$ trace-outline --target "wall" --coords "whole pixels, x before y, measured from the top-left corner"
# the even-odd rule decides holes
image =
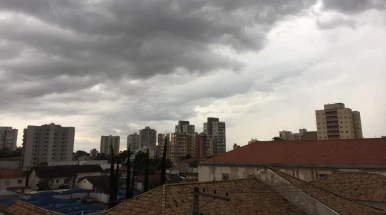
[[[93,185],[86,179],[85,179],[81,180],[81,181],[77,183],[77,187],[80,188],[84,189],[91,190],[93,189]]]
[[[100,172],[92,172],[90,173],[78,173],[75,181],[76,182],[80,179],[86,176],[100,176],[104,173]]]
[[[0,190],[4,190],[8,187],[18,187],[25,186],[25,177],[20,177],[18,178],[1,178],[0,181]]]
[[[372,170],[364,169],[344,169],[322,168],[307,168],[285,167],[274,167],[285,173],[302,180],[308,182],[316,180],[325,175],[329,175],[336,171],[340,172],[355,171],[360,171],[380,174],[386,176],[386,170],[382,170],[370,169]],[[214,168],[216,181],[221,181],[224,174],[228,174],[230,180],[235,179],[245,178],[261,169],[260,167],[256,167],[250,166],[247,167],[243,166],[237,166],[215,166]],[[212,181],[213,179],[213,166],[199,166],[198,168],[199,182]]]
[[[260,180],[267,185],[275,190],[282,196],[297,207],[301,209],[308,214],[319,215],[337,215],[340,214],[330,208],[329,207],[313,197],[309,195],[300,189],[293,185],[285,179],[268,169],[260,172],[255,176]]]
[[[94,199],[93,200],[104,203],[108,203],[109,201],[109,196],[108,194],[98,193],[90,193],[90,197]]]

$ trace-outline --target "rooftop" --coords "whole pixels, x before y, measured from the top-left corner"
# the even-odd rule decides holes
[[[87,179],[93,186],[93,189],[96,189],[105,193],[108,193],[110,188],[109,187],[109,177],[107,176],[87,176],[81,179]]]
[[[99,172],[103,172],[103,170],[100,165],[68,165],[66,166],[48,166],[36,167],[33,169],[36,173],[39,178],[64,177],[71,177],[75,176],[79,173]]]
[[[25,177],[25,173],[21,170],[17,169],[0,169],[0,178],[21,178]]]
[[[317,180],[310,183],[318,187],[352,200],[371,201],[382,202],[386,202],[386,176],[374,173],[356,172],[354,173],[335,173]]]
[[[200,162],[200,165],[213,163],[222,164],[255,165],[259,164],[273,166],[280,164],[291,165],[299,165],[308,166],[312,165],[335,166],[348,166],[352,167],[358,166],[379,167],[386,168],[386,138],[372,138],[370,139],[348,139],[326,140],[310,140],[288,141],[257,141],[207,160]]]
[[[16,215],[59,215],[62,213],[56,213],[58,212],[50,211],[33,205],[20,201],[18,201],[5,208],[5,214]]]

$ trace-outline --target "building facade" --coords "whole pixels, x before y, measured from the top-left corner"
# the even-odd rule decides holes
[[[136,133],[128,135],[127,140],[127,150],[129,147],[130,144],[130,150],[135,152],[137,150],[140,148],[139,134]]]
[[[16,146],[17,140],[18,130],[11,127],[0,127],[0,150],[8,149],[8,150],[12,151],[16,150]]]
[[[183,134],[191,134],[195,133],[195,127],[194,125],[190,125],[190,122],[188,121],[178,121],[178,125],[175,126],[175,132],[177,132]]]
[[[110,147],[111,145],[114,151],[114,154],[118,154],[119,153],[120,145],[120,136],[114,136],[110,135],[108,136],[101,136],[100,152],[101,154],[105,154],[106,156],[110,156],[111,154],[111,149]]]
[[[166,155],[167,159],[170,159],[170,142],[171,134],[169,133],[165,133],[167,134],[158,134],[158,143],[156,153],[156,157],[161,158],[162,158],[164,149],[165,140],[166,138],[167,146]]]
[[[220,123],[219,118],[215,118],[209,117],[208,119],[207,117],[207,122],[203,124],[204,129],[204,133],[206,133],[210,143],[211,154],[215,156],[226,152],[226,126],[225,122],[221,122]]]
[[[145,128],[139,131],[139,147],[140,149],[144,148],[148,148],[154,151],[156,150],[156,145],[157,131],[149,127],[145,127]]]
[[[293,136],[291,131],[288,131],[284,130],[279,132],[279,136],[284,140],[293,140]]]
[[[58,161],[71,161],[73,158],[73,152],[75,132],[75,127],[63,127],[52,123],[40,126],[28,126],[24,131],[23,141],[22,158],[21,163],[23,168],[30,168],[36,166],[41,163],[45,162]]]
[[[315,110],[316,119],[317,133],[318,139],[359,139],[363,138],[361,122],[360,113],[357,111],[353,111],[349,108],[346,108],[343,103],[337,103],[333,104],[328,104],[324,105],[324,110]]]

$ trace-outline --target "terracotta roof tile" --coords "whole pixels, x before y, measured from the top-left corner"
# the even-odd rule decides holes
[[[21,178],[25,177],[25,173],[21,170],[17,169],[4,169],[0,170],[0,178]]]
[[[122,214],[122,215],[157,214],[191,214],[192,211],[193,197],[192,191],[195,186],[199,187],[201,192],[205,188],[205,193],[213,194],[213,190],[216,190],[216,195],[225,197],[225,193],[228,192],[230,201],[213,200],[212,198],[208,198],[200,197],[200,204],[201,212],[208,215],[213,214],[233,215],[236,214],[268,214],[273,215],[286,214],[301,215],[305,213],[289,202],[276,192],[257,179],[253,178],[251,179],[242,179],[230,181],[199,183],[192,183],[165,185],[145,193],[133,199],[129,200],[106,212],[106,214],[113,215]],[[264,190],[264,192],[259,193],[259,190]]]
[[[16,201],[16,202],[5,208],[5,210],[6,214],[15,215],[60,215],[61,213],[50,211],[44,209],[27,203],[20,201]]]
[[[386,177],[379,174],[359,172],[353,173],[335,173],[310,183],[316,186],[349,199],[355,200],[370,201],[386,202]]]
[[[323,189],[317,187],[311,184],[298,179],[284,173],[278,170],[270,169],[297,187],[313,197],[331,208],[336,211],[340,214],[345,214],[349,215],[353,214],[358,215],[364,215],[381,214],[385,213],[382,210],[365,205],[355,202],[335,194]]]
[[[324,165],[375,166],[386,166],[386,138],[372,138],[370,139],[358,139],[318,140],[284,141],[259,141],[225,153],[202,162],[200,164],[213,162],[218,163],[258,164],[286,164],[309,165],[315,165],[320,164]]]

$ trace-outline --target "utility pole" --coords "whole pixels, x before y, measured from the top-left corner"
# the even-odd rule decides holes
[[[214,195],[213,195],[202,193],[205,192],[205,187],[203,191],[204,192],[200,192],[199,189],[199,187],[194,187],[194,191],[193,192],[194,196],[193,203],[193,210],[192,215],[203,215],[203,213],[200,213],[199,204],[199,196],[201,196],[209,198],[217,199],[225,201],[229,201],[228,194],[229,193],[226,193],[226,197],[222,197]],[[214,189],[214,194],[216,194],[216,192]]]

